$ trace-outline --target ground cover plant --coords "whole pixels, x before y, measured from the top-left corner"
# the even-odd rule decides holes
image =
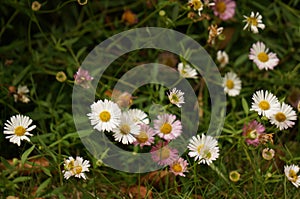
[[[27,0],[2,0],[0,7],[1,17],[0,40],[0,198],[193,198],[299,198],[300,174],[300,125],[299,121],[300,103],[300,10],[299,0],[282,1],[186,0],[120,0],[116,1],[102,0],[35,1]],[[124,54],[113,61],[98,80],[96,76],[98,71],[89,70],[83,62],[95,46],[119,33],[146,27],[158,27],[176,31],[190,37],[201,45],[216,64],[214,73],[220,73],[222,81],[216,82],[226,97],[220,104],[224,103],[224,123],[212,134],[208,132],[211,121],[213,103],[204,72],[184,58],[192,52],[188,52],[183,56],[161,49],[147,48],[134,50]],[[143,63],[150,72],[148,77],[153,78],[162,74],[176,72],[176,80],[172,87],[156,84],[145,84],[131,93],[113,88],[124,75]],[[153,166],[159,169],[146,172],[128,172],[133,168],[124,168],[132,160],[114,154],[109,149],[98,154],[91,151],[86,145],[85,138],[89,137],[99,139],[106,137],[115,146],[135,156],[148,154],[145,168]],[[78,126],[73,114],[78,104],[74,103],[74,90],[96,96],[84,109],[88,111],[80,116],[83,122]],[[194,108],[190,112],[197,121],[192,124],[197,130],[188,138],[186,128],[192,126],[182,114],[186,105]],[[111,167],[107,161],[112,156],[123,162],[125,166],[119,170]],[[191,104],[190,95],[180,86],[182,82],[188,82],[196,98],[195,104]],[[185,140],[181,146],[171,145],[178,140]],[[174,41],[165,44],[171,46],[182,41]],[[137,43],[138,38],[127,41]],[[119,51],[117,43],[113,51]],[[88,126],[89,130],[79,130]]]

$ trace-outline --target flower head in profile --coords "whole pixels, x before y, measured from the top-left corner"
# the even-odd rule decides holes
[[[23,86],[19,85],[17,89],[17,93],[16,91],[13,95],[14,97],[14,101],[17,102],[19,101],[25,103],[27,103],[31,100],[28,97],[27,93],[29,93],[29,90],[27,86],[25,85]]]
[[[237,171],[231,171],[229,174],[229,178],[232,182],[236,182],[240,180],[240,173]]]
[[[112,130],[114,133],[113,135],[116,141],[121,142],[124,144],[131,144],[136,140],[135,136],[139,134],[140,130],[140,126],[134,122],[133,118],[126,112],[123,112],[121,116],[121,120],[119,126],[117,127]]]
[[[252,98],[253,100],[252,105],[250,110],[256,111],[259,115],[265,116],[269,118],[273,115],[276,114],[280,107],[280,104],[276,96],[273,95],[273,94],[266,90],[267,91],[259,90],[261,91],[256,91],[256,93],[254,93]]]
[[[196,11],[198,11],[198,15],[201,16],[201,12],[203,9],[204,4],[203,3],[201,0],[189,0],[188,5]]]
[[[36,126],[35,125],[29,126],[32,124],[32,120],[27,116],[24,116],[19,114],[15,116],[12,116],[9,121],[8,119],[4,125],[4,134],[9,135],[4,138],[9,139],[9,141],[20,146],[22,140],[25,140],[30,142],[30,139],[26,136],[33,136],[29,132],[36,128]]]
[[[265,150],[264,148],[262,152],[262,156],[265,160],[269,160],[273,159],[274,155],[275,157],[275,151],[274,150],[269,148],[265,148]]]
[[[279,62],[279,59],[278,59],[276,54],[271,52],[268,53],[269,49],[267,48],[263,42],[258,42],[254,44],[253,44],[251,49],[250,50],[249,59],[253,61],[257,66],[260,70],[264,70],[262,69],[269,70],[273,70],[275,66],[277,66]]]
[[[181,107],[181,104],[185,103],[184,102],[184,96],[183,98],[184,93],[180,90],[178,90],[175,88],[174,88],[169,92],[168,97],[171,103],[179,107]]]
[[[260,142],[259,138],[261,134],[263,134],[265,130],[265,127],[260,123],[255,120],[254,120],[249,123],[244,125],[243,130],[243,135],[246,139],[245,140],[248,145],[258,146]]]
[[[254,12],[251,12],[251,13],[250,17],[244,15],[245,20],[242,22],[246,22],[246,25],[244,26],[244,30],[248,28],[249,29],[254,33],[255,33],[255,34],[259,32],[258,29],[259,28],[263,30],[265,27],[265,26],[262,22],[262,17],[259,13],[258,11],[255,15]]]
[[[171,164],[169,165],[170,167],[170,172],[172,172],[176,177],[177,175],[181,176],[185,177],[185,176],[184,172],[188,172],[187,170],[188,162],[182,158],[180,157],[179,159],[175,161]]]
[[[32,1],[31,9],[34,11],[36,11],[40,10],[41,6],[42,6],[38,1],[34,1],[33,3]]]
[[[210,25],[208,28],[209,32],[209,36],[207,42],[208,44],[213,45],[215,44],[215,41],[218,36],[222,33],[224,28],[222,27],[218,27],[218,25],[214,24]]]
[[[188,155],[193,158],[196,160],[194,161],[198,161],[198,164],[202,164],[201,163],[209,165],[215,160],[219,157],[219,149],[217,140],[211,136],[207,136],[204,134],[202,134],[200,138],[200,135],[194,136],[190,139],[188,146],[189,151]]]
[[[214,12],[214,15],[219,17],[220,19],[224,20],[224,21],[229,19],[233,17],[235,13],[235,9],[236,5],[235,1],[231,0],[216,0],[214,1],[215,5],[212,8]]]
[[[229,58],[228,54],[224,51],[219,50],[217,53],[217,60],[219,63],[221,68],[225,67],[228,63],[229,62]]]
[[[240,79],[237,75],[237,74],[233,72],[229,72],[227,73],[226,73],[224,78],[223,79],[223,85],[225,93],[226,93],[230,96],[235,96],[239,95],[241,88],[241,83],[242,83]]]
[[[182,131],[182,125],[180,121],[178,120],[176,120],[176,116],[171,114],[161,114],[163,115],[158,115],[156,120],[154,120],[154,128],[157,135],[167,141],[173,140],[174,139],[181,135]]]
[[[277,125],[275,126],[281,130],[286,129],[293,126],[296,123],[292,121],[294,121],[297,120],[297,116],[295,111],[294,111],[290,105],[283,103],[281,103],[280,109],[274,114],[270,116],[270,122],[275,125]]]
[[[298,188],[300,185],[300,176],[296,174],[299,172],[299,168],[298,166],[293,164],[294,165],[288,165],[290,166],[286,165],[284,167],[284,172],[287,178],[294,186]]]
[[[136,124],[149,124],[149,120],[147,114],[143,111],[139,109],[129,109],[127,112],[128,114]]]
[[[121,114],[121,110],[116,103],[113,102],[106,99],[104,101],[100,100],[99,100],[91,105],[91,113],[88,113],[87,115],[91,121],[91,125],[93,125],[95,130],[96,129],[99,131],[106,131],[110,132],[113,129],[119,126],[120,122]]]
[[[178,154],[178,150],[170,147],[168,144],[168,142],[159,142],[159,143],[152,147],[151,151],[150,151],[153,161],[159,163],[157,164],[165,166],[171,164],[179,158]]]
[[[197,75],[197,73],[195,69],[193,68],[188,64],[179,63],[178,66],[178,70],[181,77],[186,78],[191,78],[195,79],[198,78]]]
[[[88,160],[83,160],[83,158],[77,156],[75,160],[73,157],[69,157],[68,159],[64,160],[64,170],[62,171],[65,179],[69,179],[72,176],[76,176],[74,177],[86,179],[85,173],[83,172],[88,172],[89,170],[90,165]]]
[[[136,135],[135,136],[136,140],[133,144],[136,146],[138,145],[142,148],[144,146],[149,146],[154,143],[154,139],[155,133],[154,131],[149,125],[145,124],[140,124],[140,130],[138,134]]]
[[[88,70],[85,70],[80,67],[74,76],[75,82],[75,84],[82,86],[84,88],[90,88],[90,83],[93,79],[93,77],[91,77]]]

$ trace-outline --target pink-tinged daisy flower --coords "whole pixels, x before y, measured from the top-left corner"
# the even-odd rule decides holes
[[[216,0],[214,1],[215,5],[211,8],[214,10],[214,15],[219,17],[220,19],[224,20],[224,21],[229,19],[233,17],[235,13],[235,9],[236,5],[235,1],[231,0]]]
[[[271,115],[270,120],[271,123],[277,125],[275,126],[281,130],[286,129],[293,126],[296,123],[292,121],[298,120],[297,119],[297,116],[295,111],[294,111],[290,105],[283,103],[282,103],[278,112],[273,115]]]
[[[133,118],[126,112],[123,112],[121,116],[121,121],[118,127],[117,127],[112,130],[114,133],[113,135],[116,141],[121,142],[124,144],[131,144],[136,140],[135,136],[139,134],[140,130],[140,126],[134,122]]]
[[[173,140],[174,139],[181,135],[182,131],[182,125],[180,121],[178,120],[176,120],[176,116],[171,114],[164,114],[162,115],[158,115],[157,120],[154,120],[154,128],[157,135],[167,141]]]
[[[150,152],[152,156],[152,159],[160,165],[166,166],[171,164],[179,158],[178,151],[177,149],[174,149],[168,146],[168,142],[159,142],[157,145],[153,146]]]
[[[273,70],[275,66],[277,66],[279,62],[279,59],[278,59],[276,54],[271,52],[269,53],[268,54],[269,49],[267,48],[263,42],[258,42],[254,44],[253,44],[251,49],[250,50],[249,59],[253,61],[258,67],[261,70],[265,69],[266,70],[271,69],[269,70]]]
[[[200,138],[200,135],[194,136],[191,138],[189,143],[188,148],[191,151],[187,154],[191,157],[195,159],[195,161],[198,161],[198,164],[202,164],[201,163],[209,165],[215,160],[219,157],[219,149],[217,140],[211,136],[205,136],[205,134],[202,134]]]
[[[9,135],[4,138],[9,139],[9,141],[20,146],[22,140],[26,140],[26,141],[30,142],[30,139],[26,136],[33,136],[29,132],[36,128],[36,126],[35,125],[29,126],[32,124],[32,120],[27,116],[24,116],[19,114],[15,116],[12,116],[9,121],[8,119],[4,125],[4,134],[5,134]]]
[[[90,165],[88,160],[82,160],[84,159],[80,157],[76,157],[75,161],[73,157],[70,157],[64,161],[64,170],[62,171],[65,179],[69,179],[72,176],[76,176],[74,177],[86,179],[84,172],[88,172],[89,170]]]
[[[265,27],[265,26],[262,22],[262,17],[259,13],[258,11],[255,15],[254,12],[251,12],[251,13],[250,17],[244,15],[245,20],[242,22],[246,22],[246,24],[243,29],[244,29],[244,30],[248,28],[249,29],[254,33],[255,33],[255,34],[259,32],[258,29],[259,28],[263,30]]]
[[[94,80],[92,79],[94,78],[90,76],[89,71],[85,70],[80,67],[74,76],[75,82],[75,84],[77,84],[83,87],[84,88],[89,88],[90,86],[90,81]]]
[[[294,186],[298,188],[300,185],[300,175],[297,175],[298,171],[299,173],[299,168],[298,166],[293,164],[294,165],[288,165],[290,166],[286,165],[284,167],[284,171],[287,178]]]
[[[104,100],[105,101],[99,100],[91,105],[91,113],[87,114],[87,115],[91,121],[91,125],[93,125],[95,130],[96,129],[101,132],[102,131],[106,131],[110,132],[113,129],[119,126],[120,122],[121,112],[121,110],[116,103],[113,102],[106,99]]]
[[[245,140],[248,145],[258,146],[260,142],[259,137],[260,135],[264,133],[265,129],[265,127],[260,123],[255,120],[254,120],[249,123],[244,125],[243,130],[243,135],[246,139]]]
[[[252,98],[254,102],[252,102],[252,105],[250,110],[254,110],[255,111],[260,115],[265,116],[269,119],[272,115],[276,114],[280,107],[280,104],[276,96],[273,95],[273,94],[266,90],[265,92],[262,90],[258,91],[256,91]]]
[[[182,158],[180,157],[179,159],[174,162],[170,165],[170,172],[172,172],[176,177],[177,175],[181,176],[185,177],[185,176],[184,172],[188,172],[187,170],[188,162]]]
[[[144,124],[140,124],[140,132],[136,135],[135,136],[136,140],[133,144],[136,146],[138,145],[142,148],[144,146],[150,146],[154,143],[154,139],[155,133],[153,129],[148,125]]]

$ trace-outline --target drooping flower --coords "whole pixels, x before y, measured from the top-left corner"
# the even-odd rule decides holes
[[[132,144],[136,145],[134,146],[139,145],[141,147],[145,146],[149,146],[154,143],[154,139],[155,133],[154,131],[149,125],[145,124],[140,124],[140,130],[138,134],[136,136],[135,134],[136,141]]]
[[[149,124],[149,120],[147,114],[143,111],[139,109],[129,109],[127,112],[135,123],[138,124]]]
[[[69,157],[68,159],[64,160],[64,170],[62,171],[65,179],[69,179],[72,176],[76,176],[74,177],[86,179],[84,172],[88,172],[89,170],[90,165],[88,160],[83,160],[83,158],[77,156],[75,160],[74,159],[73,157]]]
[[[135,136],[139,134],[140,130],[140,126],[134,122],[133,118],[126,112],[123,112],[121,116],[121,120],[119,126],[114,128],[112,131],[114,132],[113,137],[114,137],[116,141],[121,142],[124,144],[131,144],[136,140]]]
[[[197,71],[188,64],[179,63],[178,66],[178,70],[181,77],[186,78],[191,78],[195,79],[198,78],[197,75]]]
[[[265,27],[265,26],[262,22],[262,17],[259,13],[258,11],[255,15],[254,12],[251,12],[251,13],[250,17],[244,15],[245,20],[242,22],[246,22],[246,25],[244,26],[244,30],[248,28],[249,29],[254,33],[255,33],[255,34],[259,32],[258,29],[259,28],[263,30]]]
[[[91,125],[93,125],[95,130],[96,129],[99,131],[106,131],[110,132],[113,129],[119,126],[120,122],[121,112],[121,110],[116,103],[113,102],[106,99],[104,100],[105,101],[99,100],[91,105],[91,113],[88,113],[87,115],[91,121]]]
[[[33,1],[35,2],[32,2],[31,8],[33,11],[37,11],[40,10],[41,6],[41,4],[37,1]]]
[[[185,177],[185,176],[184,172],[188,172],[187,170],[188,162],[182,158],[180,157],[179,159],[173,162],[170,166],[170,172],[172,172],[176,177],[177,175],[181,176]]]
[[[85,70],[80,67],[74,76],[75,82],[75,84],[77,84],[83,87],[84,88],[90,88],[90,83],[93,79],[92,75],[91,77],[88,70]]]
[[[198,11],[198,15],[201,16],[201,12],[203,9],[203,5],[204,5],[201,0],[189,0],[188,5],[196,11]]]
[[[230,96],[235,96],[239,95],[241,88],[241,81],[239,77],[238,77],[236,73],[232,72],[227,72],[229,73],[226,73],[224,78],[223,79],[223,85],[225,93],[226,93]]]
[[[159,142],[157,145],[153,146],[150,152],[153,160],[159,164],[164,166],[172,164],[175,161],[179,158],[178,154],[178,150],[170,147],[168,144],[168,142]]]
[[[265,160],[269,160],[273,159],[274,155],[275,157],[275,151],[274,150],[269,148],[265,148],[265,150],[264,148],[262,152],[262,156]]]
[[[261,134],[263,134],[265,130],[265,127],[260,123],[255,120],[254,120],[249,123],[244,125],[243,130],[243,135],[246,139],[245,140],[248,145],[258,146],[260,142],[259,138]]]
[[[225,67],[228,63],[229,62],[229,58],[228,54],[224,51],[219,50],[217,53],[217,60],[220,64],[221,69],[222,68]]]
[[[204,134],[202,134],[200,138],[200,135],[194,136],[190,139],[188,147],[188,149],[191,151],[187,154],[191,157],[195,159],[195,161],[198,161],[198,164],[202,164],[201,163],[209,165],[215,160],[219,157],[219,149],[217,140],[211,136],[207,136]]]
[[[178,89],[174,88],[169,92],[168,97],[171,103],[179,107],[181,107],[181,104],[185,103],[184,102],[184,95],[183,97],[184,93],[180,90],[176,90]]]
[[[157,135],[167,141],[173,140],[174,139],[181,135],[182,131],[182,125],[180,121],[178,120],[176,120],[176,116],[171,114],[161,114],[163,115],[158,115],[156,120],[154,120],[154,128]]]
[[[254,102],[252,102],[252,105],[250,110],[256,111],[259,115],[265,116],[269,118],[273,115],[276,114],[280,107],[280,104],[276,96],[275,96],[270,92],[266,90],[267,91],[259,90],[261,91],[256,91],[252,98]]]
[[[281,130],[286,129],[293,126],[296,123],[292,121],[294,121],[297,120],[297,116],[295,111],[294,111],[290,105],[283,103],[281,103],[280,109],[274,114],[270,116],[270,122],[275,125],[277,125],[275,126]]]
[[[66,75],[63,71],[58,71],[60,72],[57,72],[56,76],[56,80],[60,82],[65,82],[67,80],[67,76]]]
[[[88,2],[88,0],[77,0],[78,4],[84,6],[82,5],[86,5]]]
[[[14,101],[17,102],[19,101],[25,103],[27,103],[31,100],[28,97],[27,93],[29,93],[29,90],[27,86],[25,85],[23,86],[19,85],[17,89],[17,92],[13,94],[14,98]]]
[[[22,140],[26,140],[26,141],[30,142],[30,139],[26,136],[33,136],[33,134],[28,133],[37,127],[35,125],[29,126],[32,124],[32,120],[27,116],[24,116],[19,114],[15,116],[12,116],[9,121],[8,119],[4,125],[4,134],[5,134],[9,135],[4,138],[9,139],[9,141],[20,146]]]
[[[251,49],[250,50],[249,59],[253,61],[258,67],[261,70],[265,69],[266,70],[273,70],[275,66],[277,66],[279,62],[279,60],[277,57],[276,53],[271,52],[269,53],[268,54],[269,49],[267,48],[263,42],[258,42],[253,44]]]
[[[219,17],[220,19],[224,20],[224,21],[229,19],[233,17],[235,13],[235,9],[236,5],[235,1],[231,0],[216,0],[214,1],[215,5],[212,7],[214,11],[214,15]]]
[[[284,167],[284,171],[287,178],[294,186],[298,188],[300,185],[300,175],[297,175],[298,171],[299,173],[299,168],[298,166],[293,164],[294,165],[288,165],[290,166],[286,165]]]

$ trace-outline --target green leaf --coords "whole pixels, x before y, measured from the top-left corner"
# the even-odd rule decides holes
[[[20,176],[22,177],[18,177],[13,180],[13,184],[14,183],[24,182],[32,179],[32,177],[24,176]]]
[[[39,197],[44,189],[48,186],[51,181],[51,178],[49,178],[43,182],[38,188],[36,192],[36,195]]]
[[[25,162],[32,151],[34,150],[35,146],[34,144],[33,146],[28,149],[22,154],[21,159],[21,163],[23,166]]]
[[[27,75],[31,67],[30,65],[26,67],[22,72],[18,74],[19,75],[14,78],[13,79],[12,85],[16,86],[24,77],[26,75]]]
[[[245,98],[242,98],[242,106],[244,111],[247,116],[249,112],[249,107],[247,101],[246,102]]]
[[[2,157],[0,157],[0,159],[3,165],[8,169],[13,169],[13,166],[10,165],[7,160]]]
[[[45,168],[46,167],[41,167],[41,168],[46,175],[50,177],[52,177],[52,175],[49,169]]]

